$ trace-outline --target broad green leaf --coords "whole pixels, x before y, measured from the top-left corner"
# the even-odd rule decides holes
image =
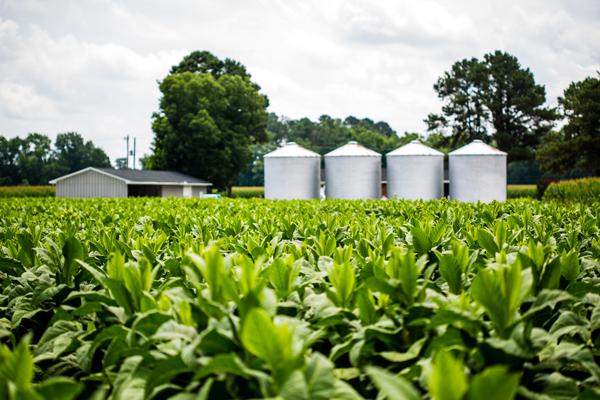
[[[460,294],[462,287],[462,271],[460,267],[459,263],[453,254],[443,254],[440,260],[439,269],[442,276],[448,284],[451,293],[456,294]]]
[[[407,351],[403,353],[394,351],[384,351],[379,354],[386,359],[393,362],[404,362],[418,357],[422,349],[428,338],[427,337],[423,337],[412,344]]]
[[[412,384],[402,377],[393,375],[393,374],[379,367],[369,366],[366,369],[367,374],[376,387],[388,400],[420,400],[422,395],[414,388]]]
[[[376,322],[377,318],[377,311],[374,300],[373,296],[367,287],[364,287],[356,292],[356,303],[358,307],[359,311],[359,316],[364,327],[365,326],[370,325]]]
[[[69,287],[73,287],[72,278],[75,273],[79,264],[75,261],[78,259],[82,260],[84,258],[83,249],[79,241],[74,237],[69,237],[66,241],[64,247],[63,245],[62,253],[65,259],[63,267],[63,275],[64,281]]]
[[[240,339],[249,352],[265,361],[269,367],[277,383],[281,385],[285,382],[292,372],[295,369],[302,365],[302,355],[298,346],[294,342],[294,331],[289,325],[285,324],[278,326],[273,323],[268,315],[262,310],[253,307],[248,313],[242,323]],[[269,337],[269,341],[264,339]]]
[[[22,261],[29,267],[33,266],[35,262],[34,244],[30,235],[20,233],[16,235],[17,241],[21,248],[25,257]]]
[[[107,265],[107,273],[108,277],[114,280],[121,281],[124,277],[125,261],[121,253],[117,251],[110,254],[108,258]]]
[[[415,249],[419,255],[423,255],[428,253],[433,247],[432,241],[429,237],[424,231],[417,227],[412,227],[410,231],[411,231],[413,243]]]
[[[511,400],[515,398],[519,386],[520,378],[518,373],[508,373],[508,367],[500,365],[496,365],[487,368],[472,379],[469,391],[466,396],[465,400],[479,400],[483,399],[490,400]]]
[[[107,277],[104,271],[94,266],[92,266],[80,260],[77,260],[77,263],[83,268],[92,274],[92,275],[102,286],[102,287],[106,288],[106,279]]]
[[[10,275],[21,275],[25,270],[21,261],[7,257],[0,257],[0,271]]]
[[[543,275],[538,286],[538,290],[545,289],[554,289],[558,288],[559,283],[561,274],[561,269],[560,258],[556,257],[550,262],[545,266]]]
[[[363,400],[364,398],[358,394],[354,388],[347,383],[336,378],[333,383],[334,385],[335,393],[331,400]]]
[[[346,262],[340,265],[334,263],[334,265],[328,267],[327,271],[329,279],[336,291],[336,296],[338,300],[338,306],[345,308],[350,308],[353,293],[356,280],[354,270],[350,263]]]
[[[23,391],[28,389],[33,378],[33,359],[28,347],[28,339],[20,341],[12,353],[5,345],[0,344],[0,398],[9,399],[6,397],[7,381],[11,382],[15,385],[16,389]]]
[[[109,290],[113,299],[117,302],[117,304],[123,308],[128,315],[132,315],[134,313],[135,307],[131,297],[123,282],[123,281],[118,280],[110,278],[107,278],[105,282],[107,287]]]
[[[592,314],[590,320],[591,327],[590,328],[592,332],[598,329],[600,329],[600,302],[598,303],[597,303],[592,312]]]
[[[279,394],[283,399],[288,400],[307,400],[311,399],[310,395],[305,378],[301,371],[295,369],[291,374],[282,386],[279,392]]]
[[[65,400],[73,400],[80,394],[83,389],[83,385],[80,383],[70,378],[62,377],[52,377],[35,386],[35,390],[46,400],[54,400],[58,399]]]
[[[330,361],[321,354],[315,351],[307,361],[305,375],[309,394],[311,400],[329,400],[334,394],[334,385],[335,377],[333,372],[334,366],[331,361]]]
[[[576,280],[580,273],[580,269],[579,260],[577,254],[573,250],[567,254],[563,252],[561,259],[560,265],[561,275],[567,280],[571,282]]]
[[[429,383],[429,390],[434,400],[461,400],[468,389],[468,384],[467,377],[464,371],[464,366],[462,360],[453,356],[451,352],[439,349],[433,358],[431,377]]]
[[[477,229],[477,241],[481,247],[485,249],[487,254],[487,258],[493,258],[499,250],[494,237],[490,232],[484,229]]]

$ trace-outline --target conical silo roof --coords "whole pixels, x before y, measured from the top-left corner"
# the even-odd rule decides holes
[[[444,154],[423,144],[418,140],[413,140],[407,144],[390,152],[385,155],[387,156],[444,156]]]
[[[470,156],[488,155],[491,156],[506,156],[506,153],[491,146],[477,139],[469,144],[464,146],[449,153],[449,155]]]
[[[359,157],[381,157],[381,154],[367,148],[361,145],[355,141],[351,141],[346,144],[326,154],[325,153],[325,157],[346,157],[350,156]]]
[[[301,146],[294,142],[289,142],[284,146],[279,148],[263,156],[266,158],[277,157],[286,157],[284,158],[293,157],[320,157],[320,155]]]

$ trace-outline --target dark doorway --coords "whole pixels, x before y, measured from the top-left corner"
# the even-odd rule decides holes
[[[161,186],[157,185],[128,185],[128,197],[161,197],[162,193]]]

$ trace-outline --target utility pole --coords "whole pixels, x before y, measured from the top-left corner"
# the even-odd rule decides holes
[[[129,135],[128,135],[123,139],[126,140],[127,144],[126,161],[126,169],[128,169],[129,152]]]
[[[134,171],[136,169],[135,165],[136,161],[136,139],[134,136],[133,141],[133,167]]]

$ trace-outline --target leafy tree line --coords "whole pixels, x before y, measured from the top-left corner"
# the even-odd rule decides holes
[[[428,141],[435,147],[447,152],[477,139],[493,144],[507,153],[509,163],[528,160],[530,173],[538,168],[534,162],[539,162],[539,173],[550,173],[556,175],[600,175],[600,80],[590,77],[580,82],[573,82],[564,92],[564,97],[559,97],[559,108],[544,107],[546,99],[544,87],[535,83],[534,77],[530,70],[522,68],[516,57],[499,51],[485,55],[483,60],[474,59],[458,61],[432,86],[444,103],[441,114],[431,114],[423,121],[427,124],[429,135]],[[566,125],[558,131],[552,130],[560,119],[566,121]]]
[[[387,123],[351,117],[341,120],[323,114],[316,122],[306,118],[294,120],[267,113],[268,100],[242,64],[230,59],[222,61],[207,51],[197,51],[184,58],[159,85],[162,93],[159,110],[153,116],[152,128],[155,133],[152,154],[144,160],[145,168],[175,170],[213,182],[215,190],[231,189],[231,185],[250,186],[263,184],[263,155],[279,146],[285,141],[293,141],[322,155],[352,140],[383,154],[419,137],[417,133],[398,135]],[[440,114],[430,114],[425,120],[428,132],[425,143],[446,153],[476,139],[481,139],[508,153],[509,162],[528,162],[530,171],[539,167],[538,173],[567,174],[577,169],[600,172],[599,83],[595,77],[574,83],[566,90],[558,108],[546,107],[545,87],[537,84],[530,69],[523,69],[515,56],[499,51],[484,56],[483,61],[475,58],[458,61],[435,83],[434,89],[445,103]],[[552,131],[561,118],[568,122],[560,131]]]
[[[110,160],[103,150],[94,146],[91,141],[84,142],[80,134],[73,132],[58,134],[53,147],[49,137],[36,133],[31,133],[24,139],[17,137],[8,139],[0,135],[0,186],[21,185],[47,185],[49,180],[88,167],[111,167]]]
[[[357,141],[362,145],[383,155],[419,137],[418,133],[406,133],[401,137],[384,121],[376,122],[367,118],[360,120],[351,115],[343,120],[323,115],[315,122],[305,118],[295,120],[279,116],[270,112],[267,123],[268,144],[252,145],[253,158],[248,167],[248,171],[242,171],[235,186],[264,186],[264,169],[263,156],[286,142],[295,142],[304,147],[319,154],[323,155],[345,144],[349,141]],[[382,167],[386,166],[386,158],[382,157]]]

